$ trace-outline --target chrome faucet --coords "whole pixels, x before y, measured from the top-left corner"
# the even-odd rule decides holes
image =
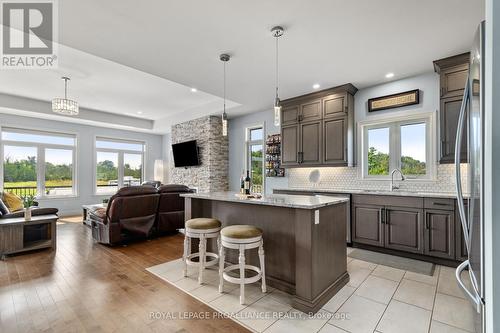
[[[393,169],[393,171],[391,173],[391,177],[390,190],[392,191],[396,189],[399,189],[399,186],[394,184],[394,174],[397,172],[399,172],[401,176],[401,180],[404,181],[405,179],[405,178],[401,170],[396,168],[397,169]]]

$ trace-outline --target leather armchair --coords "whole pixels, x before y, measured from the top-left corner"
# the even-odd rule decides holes
[[[101,243],[110,244],[114,244],[119,243],[129,238],[140,237],[146,238],[151,235],[156,219],[159,200],[160,196],[155,188],[151,186],[132,186],[119,189],[117,193],[111,197],[106,209],[88,212],[91,221],[93,238]]]
[[[184,228],[184,224],[185,220],[184,215],[184,198],[179,196],[181,193],[190,193],[195,192],[186,186],[182,185],[169,184],[171,185],[163,185],[159,187],[158,192],[160,196],[157,219],[157,230],[158,234],[174,232],[178,229]]]

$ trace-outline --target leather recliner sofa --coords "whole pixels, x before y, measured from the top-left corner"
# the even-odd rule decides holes
[[[183,193],[190,193],[195,192],[188,187],[183,185],[163,185],[158,188],[158,192],[160,195],[157,220],[157,227],[156,231],[161,234],[172,232],[178,229],[184,228],[185,219],[184,212],[184,198],[179,195]]]
[[[179,197],[179,193],[188,193],[192,191],[187,187],[182,185],[165,185],[157,189],[151,186],[135,186],[120,188],[116,194],[111,197],[106,208],[89,212],[93,238],[100,243],[112,245],[136,238],[145,238],[167,232],[171,232],[184,227],[184,199]]]

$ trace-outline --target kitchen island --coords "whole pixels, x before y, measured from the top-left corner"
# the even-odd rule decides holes
[[[348,282],[346,244],[346,224],[348,199],[327,196],[271,195],[256,199],[241,198],[232,192],[216,192],[212,193],[202,193],[184,194],[186,220],[199,217],[212,217],[220,220],[223,227],[238,224],[246,224],[258,227],[263,230],[266,270],[266,282],[271,286],[294,295],[293,307],[304,312],[316,312]],[[252,265],[258,265],[258,257],[255,253],[247,251],[247,261]],[[237,263],[237,254],[227,250],[226,262]],[[213,252],[216,244],[211,244]]]

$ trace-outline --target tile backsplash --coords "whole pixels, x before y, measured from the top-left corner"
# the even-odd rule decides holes
[[[288,187],[293,188],[306,188],[308,189],[315,188],[345,190],[363,190],[367,189],[372,190],[389,190],[390,180],[371,180],[361,179],[358,167],[321,167],[319,168],[296,168],[288,169]],[[455,166],[452,164],[442,164],[437,166],[437,175],[435,180],[410,180],[400,181],[399,174],[395,174],[395,183],[400,186],[400,190],[412,192],[455,193]],[[467,165],[462,163],[461,167],[463,191],[467,192],[466,184],[467,170]]]

